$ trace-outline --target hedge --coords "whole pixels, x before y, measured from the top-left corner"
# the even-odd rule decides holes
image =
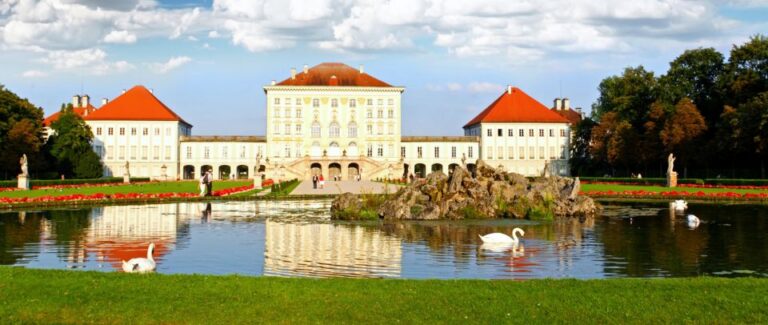
[[[110,178],[80,179],[68,179],[60,180],[62,179],[48,180],[31,180],[29,184],[33,187],[40,186],[69,185],[88,184],[100,184],[123,183],[123,177],[112,177]],[[0,188],[14,188],[18,186],[18,180],[10,180],[8,181],[0,181]],[[132,177],[130,182],[145,182],[151,180],[148,178],[136,177]]]

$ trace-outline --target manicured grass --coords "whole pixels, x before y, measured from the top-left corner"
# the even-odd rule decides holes
[[[0,266],[0,319],[12,323],[188,323],[213,324],[248,323],[498,323],[522,322],[531,323],[763,323],[768,322],[768,279],[743,278],[739,279],[705,278],[578,280],[489,281],[483,280],[391,280],[369,279],[303,279],[260,277],[183,275],[147,275],[49,270],[31,270]]]
[[[748,193],[763,193],[768,192],[768,190],[762,189],[743,189],[721,188],[707,188],[681,187],[671,188],[660,186],[630,185],[610,184],[581,184],[581,191],[612,191],[617,192],[642,190],[652,192],[686,191],[691,193],[700,191],[706,193],[732,192],[741,194]]]
[[[183,192],[192,193],[199,193],[198,181],[172,181],[170,182],[156,182],[136,184],[126,184],[99,186],[73,187],[58,189],[46,189],[23,191],[8,191],[0,192],[0,197],[7,197],[11,198],[22,197],[37,197],[49,195],[52,196],[78,194],[90,194],[101,193],[105,194],[126,193],[179,193]],[[214,190],[218,190],[251,184],[253,181],[245,180],[223,180],[221,181],[214,181],[213,186]]]

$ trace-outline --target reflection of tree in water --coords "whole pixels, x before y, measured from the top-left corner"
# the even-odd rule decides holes
[[[90,215],[91,209],[79,209],[75,210],[51,210],[47,212],[47,217],[52,223],[52,233],[57,249],[57,256],[70,262],[82,263],[86,255],[86,236],[88,227],[91,225]]]
[[[768,209],[763,207],[729,206],[708,206],[693,211],[705,222],[695,230],[688,229],[684,221],[684,215],[670,214],[668,210],[662,210],[655,216],[634,217],[630,223],[628,219],[609,219],[597,236],[604,245],[606,255],[623,258],[624,264],[610,264],[605,272],[630,276],[657,276],[662,275],[685,276],[740,269],[765,272],[768,259],[768,239],[765,235],[768,230]]]
[[[22,258],[30,258],[39,254],[39,245],[30,245],[35,250],[27,249],[21,249],[30,243],[38,243],[44,222],[42,213],[36,212],[10,212],[6,213],[0,213],[0,264],[5,265],[10,265],[15,264]]]

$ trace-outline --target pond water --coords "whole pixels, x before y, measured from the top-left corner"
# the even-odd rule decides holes
[[[691,205],[688,213],[696,214],[703,222],[697,229],[689,229],[682,215],[676,215],[663,205],[606,205],[603,216],[587,222],[541,223],[522,220],[483,220],[386,223],[380,222],[336,222],[329,220],[330,200],[314,201],[273,201],[194,203],[112,206],[83,209],[49,210],[0,213],[0,264],[34,268],[95,270],[112,272],[121,270],[121,260],[145,256],[147,245],[153,241],[159,273],[188,273],[331,277],[458,278],[522,279],[552,277],[594,278],[627,277],[747,276],[768,277],[768,208],[757,206],[731,206]],[[524,229],[525,235],[519,246],[489,249],[481,245],[478,235],[494,232],[510,233],[515,226]]]

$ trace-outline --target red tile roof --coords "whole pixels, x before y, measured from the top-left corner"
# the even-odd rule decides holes
[[[369,87],[393,87],[386,83],[359,70],[342,63],[322,63],[308,69],[307,74],[302,71],[296,73],[295,79],[289,78],[278,83],[279,86],[346,86]]]
[[[78,115],[83,118],[91,113],[97,109],[89,103],[87,107],[77,107],[73,108],[74,113]],[[48,127],[59,118],[61,112],[58,111],[44,119],[43,124],[44,126]],[[85,114],[87,110],[88,114]]]
[[[496,100],[484,110],[464,126],[465,128],[479,123],[521,123],[525,122],[538,123],[569,123],[567,119],[552,111],[542,104],[518,88],[513,87],[510,94],[506,91]]]
[[[570,108],[561,110],[556,110],[555,108],[551,108],[551,112],[552,111],[564,117],[569,120],[570,123],[574,125],[578,124],[582,119],[581,114],[578,112]]]
[[[191,125],[185,121],[153,95],[149,90],[144,87],[139,85],[132,88],[100,108],[84,117],[85,120],[115,120],[119,121],[123,120],[146,121],[178,121],[187,125]]]

